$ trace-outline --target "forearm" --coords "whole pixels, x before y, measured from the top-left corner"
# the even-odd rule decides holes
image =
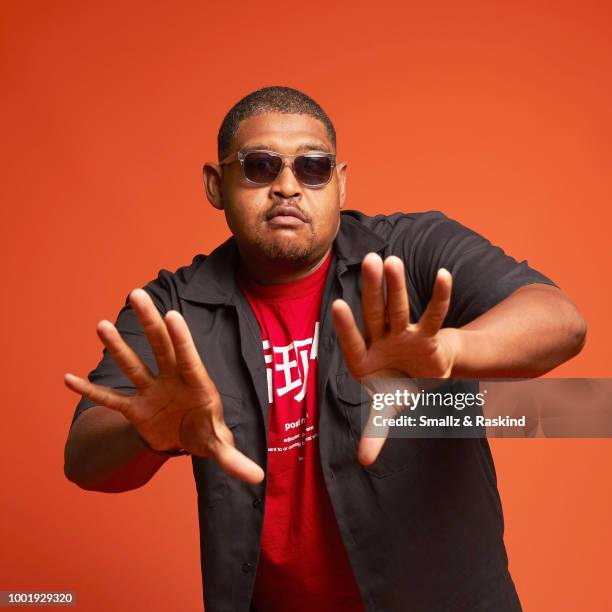
[[[157,453],[146,447],[131,424],[121,413],[102,406],[93,406],[79,416],[72,427],[65,448],[65,462],[64,471],[67,478],[83,489],[105,492],[119,492],[134,489],[146,483],[169,457]]]
[[[527,377],[539,376],[574,356],[583,348],[586,335],[586,325],[573,303],[560,291],[554,287],[538,284],[523,287],[482,315],[462,328],[441,330],[455,348],[455,360],[451,376],[456,378]]]

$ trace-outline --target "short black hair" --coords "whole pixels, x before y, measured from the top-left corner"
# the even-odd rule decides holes
[[[240,122],[249,117],[269,112],[307,114],[321,121],[326,128],[334,149],[336,148],[336,134],[335,129],[329,117],[319,104],[306,94],[296,89],[282,86],[270,86],[256,90],[242,98],[229,110],[220,127],[218,134],[218,156],[219,162],[229,154],[232,142]]]

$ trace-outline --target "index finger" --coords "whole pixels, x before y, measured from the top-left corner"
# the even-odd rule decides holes
[[[362,262],[361,268],[362,276],[362,316],[366,338],[369,342],[373,342],[383,335],[385,331],[385,303],[383,285],[384,278],[383,269],[383,262],[380,256],[375,253],[368,253]]]
[[[367,349],[365,341],[355,322],[353,314],[348,304],[343,299],[336,299],[332,304],[332,314],[339,343],[349,372],[357,379],[359,379],[359,373],[367,357]]]
[[[185,383],[194,388],[201,388],[211,393],[215,391],[215,387],[207,372],[205,367],[193,341],[190,331],[184,318],[178,311],[172,310],[167,312],[164,319],[174,348],[176,359],[176,366],[178,371]]]

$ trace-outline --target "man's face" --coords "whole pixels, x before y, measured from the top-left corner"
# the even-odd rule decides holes
[[[220,180],[216,171],[211,173],[211,167],[219,169],[217,165],[206,164],[207,195],[213,206],[224,210],[228,224],[238,243],[242,256],[287,265],[306,265],[323,257],[332,244],[339,227],[340,211],[344,202],[346,164],[337,164],[329,183],[322,187],[313,188],[302,185],[293,174],[290,159],[272,183],[265,185],[252,185],[243,177],[239,161],[220,167]],[[316,118],[301,114],[267,113],[245,119],[240,123],[229,154],[249,148],[263,149],[289,155],[317,150],[335,154],[324,124]],[[299,217],[278,214],[290,208],[296,209]]]

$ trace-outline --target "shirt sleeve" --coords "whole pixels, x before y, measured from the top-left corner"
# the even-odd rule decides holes
[[[438,211],[432,211],[418,215],[403,241],[403,254],[407,270],[409,286],[421,315],[431,297],[436,273],[439,268],[445,268],[451,273],[453,281],[450,308],[443,325],[447,327],[461,327],[487,311],[522,286],[535,283],[557,286],[551,279],[528,265],[527,260],[518,261],[481,235]]]
[[[123,339],[135,352],[154,374],[158,374],[158,367],[151,347],[139,321],[129,302],[129,294],[115,321],[115,326]],[[104,346],[101,359],[95,369],[89,372],[88,379],[93,383],[132,394],[136,391],[135,385],[120,369],[106,348]],[[167,305],[167,293],[162,284],[157,280],[153,280],[143,287],[151,297],[162,317],[169,309]],[[96,403],[83,396],[76,407],[71,426],[72,427],[79,415],[96,404]]]

